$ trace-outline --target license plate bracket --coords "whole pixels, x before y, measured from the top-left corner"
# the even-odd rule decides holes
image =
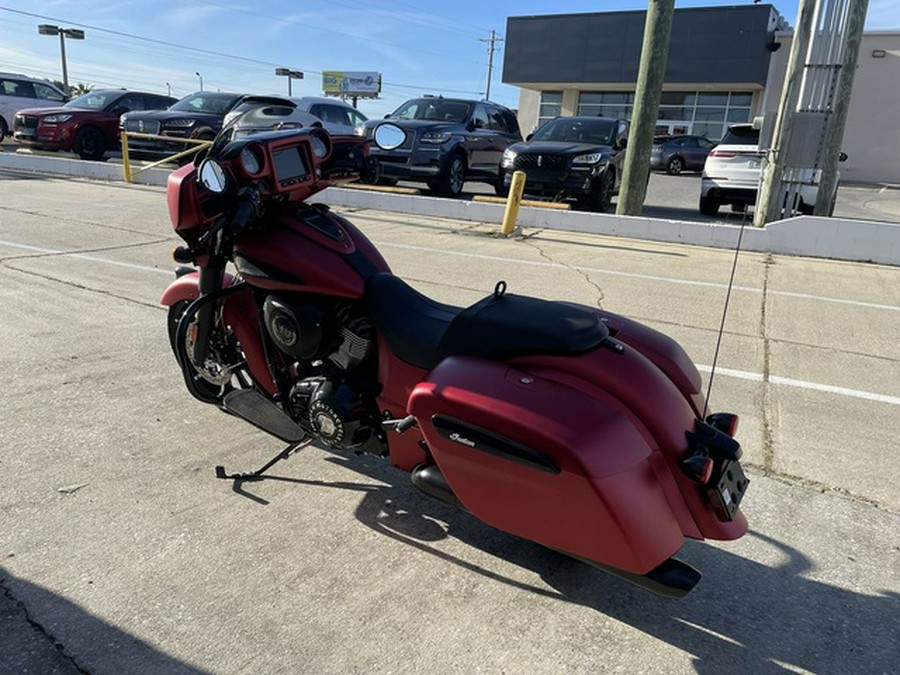
[[[732,521],[742,500],[750,481],[745,475],[739,461],[725,461],[717,472],[708,492],[709,497],[721,520],[728,522]]]

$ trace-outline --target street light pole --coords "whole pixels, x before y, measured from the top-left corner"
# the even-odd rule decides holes
[[[54,36],[58,35],[60,40],[60,47],[63,83],[66,95],[69,95],[69,88],[67,68],[67,63],[65,47],[65,38],[68,37],[71,39],[84,40],[85,34],[83,30],[71,28],[61,28],[55,25],[45,24],[38,25],[38,34],[45,35]]]
[[[200,91],[203,91],[203,79],[200,73],[195,71],[195,76],[196,74],[199,79],[199,87]]]
[[[292,96],[292,79],[303,79],[304,75],[302,71],[293,70],[280,67],[275,69],[275,74],[278,76],[283,76],[287,78],[287,86],[288,96]]]

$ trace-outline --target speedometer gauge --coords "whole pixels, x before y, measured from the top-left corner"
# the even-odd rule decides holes
[[[254,145],[248,145],[242,149],[240,156],[242,166],[245,172],[250,175],[255,175],[260,173],[263,167],[263,161],[259,149]]]

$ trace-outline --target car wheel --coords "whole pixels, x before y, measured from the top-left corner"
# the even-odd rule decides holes
[[[684,169],[684,163],[682,158],[678,156],[674,156],[668,161],[666,169],[668,174],[673,175],[677,175],[681,174]]]
[[[594,200],[595,209],[599,212],[605,212],[609,211],[612,205],[612,199],[615,186],[615,176],[613,170],[607,169],[600,175],[599,184],[596,189]]]
[[[83,128],[76,134],[73,145],[73,150],[81,159],[97,161],[103,158],[106,150],[104,137],[99,128],[89,126]]]
[[[1,115],[0,118],[0,142],[9,134],[9,130],[7,125],[5,121]]]
[[[504,184],[504,176],[502,172],[494,183],[495,194],[500,197],[507,198],[509,194],[509,187]]]
[[[427,184],[431,190],[442,196],[457,197],[461,193],[465,179],[466,168],[464,159],[459,154],[454,154],[451,158],[445,171],[436,181],[431,181]]]
[[[720,204],[716,199],[706,196],[700,196],[699,209],[700,213],[704,215],[713,216],[717,214],[720,206]]]

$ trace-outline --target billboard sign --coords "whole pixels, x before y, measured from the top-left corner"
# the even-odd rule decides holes
[[[323,71],[323,94],[330,96],[376,98],[381,90],[381,74],[376,72]]]

